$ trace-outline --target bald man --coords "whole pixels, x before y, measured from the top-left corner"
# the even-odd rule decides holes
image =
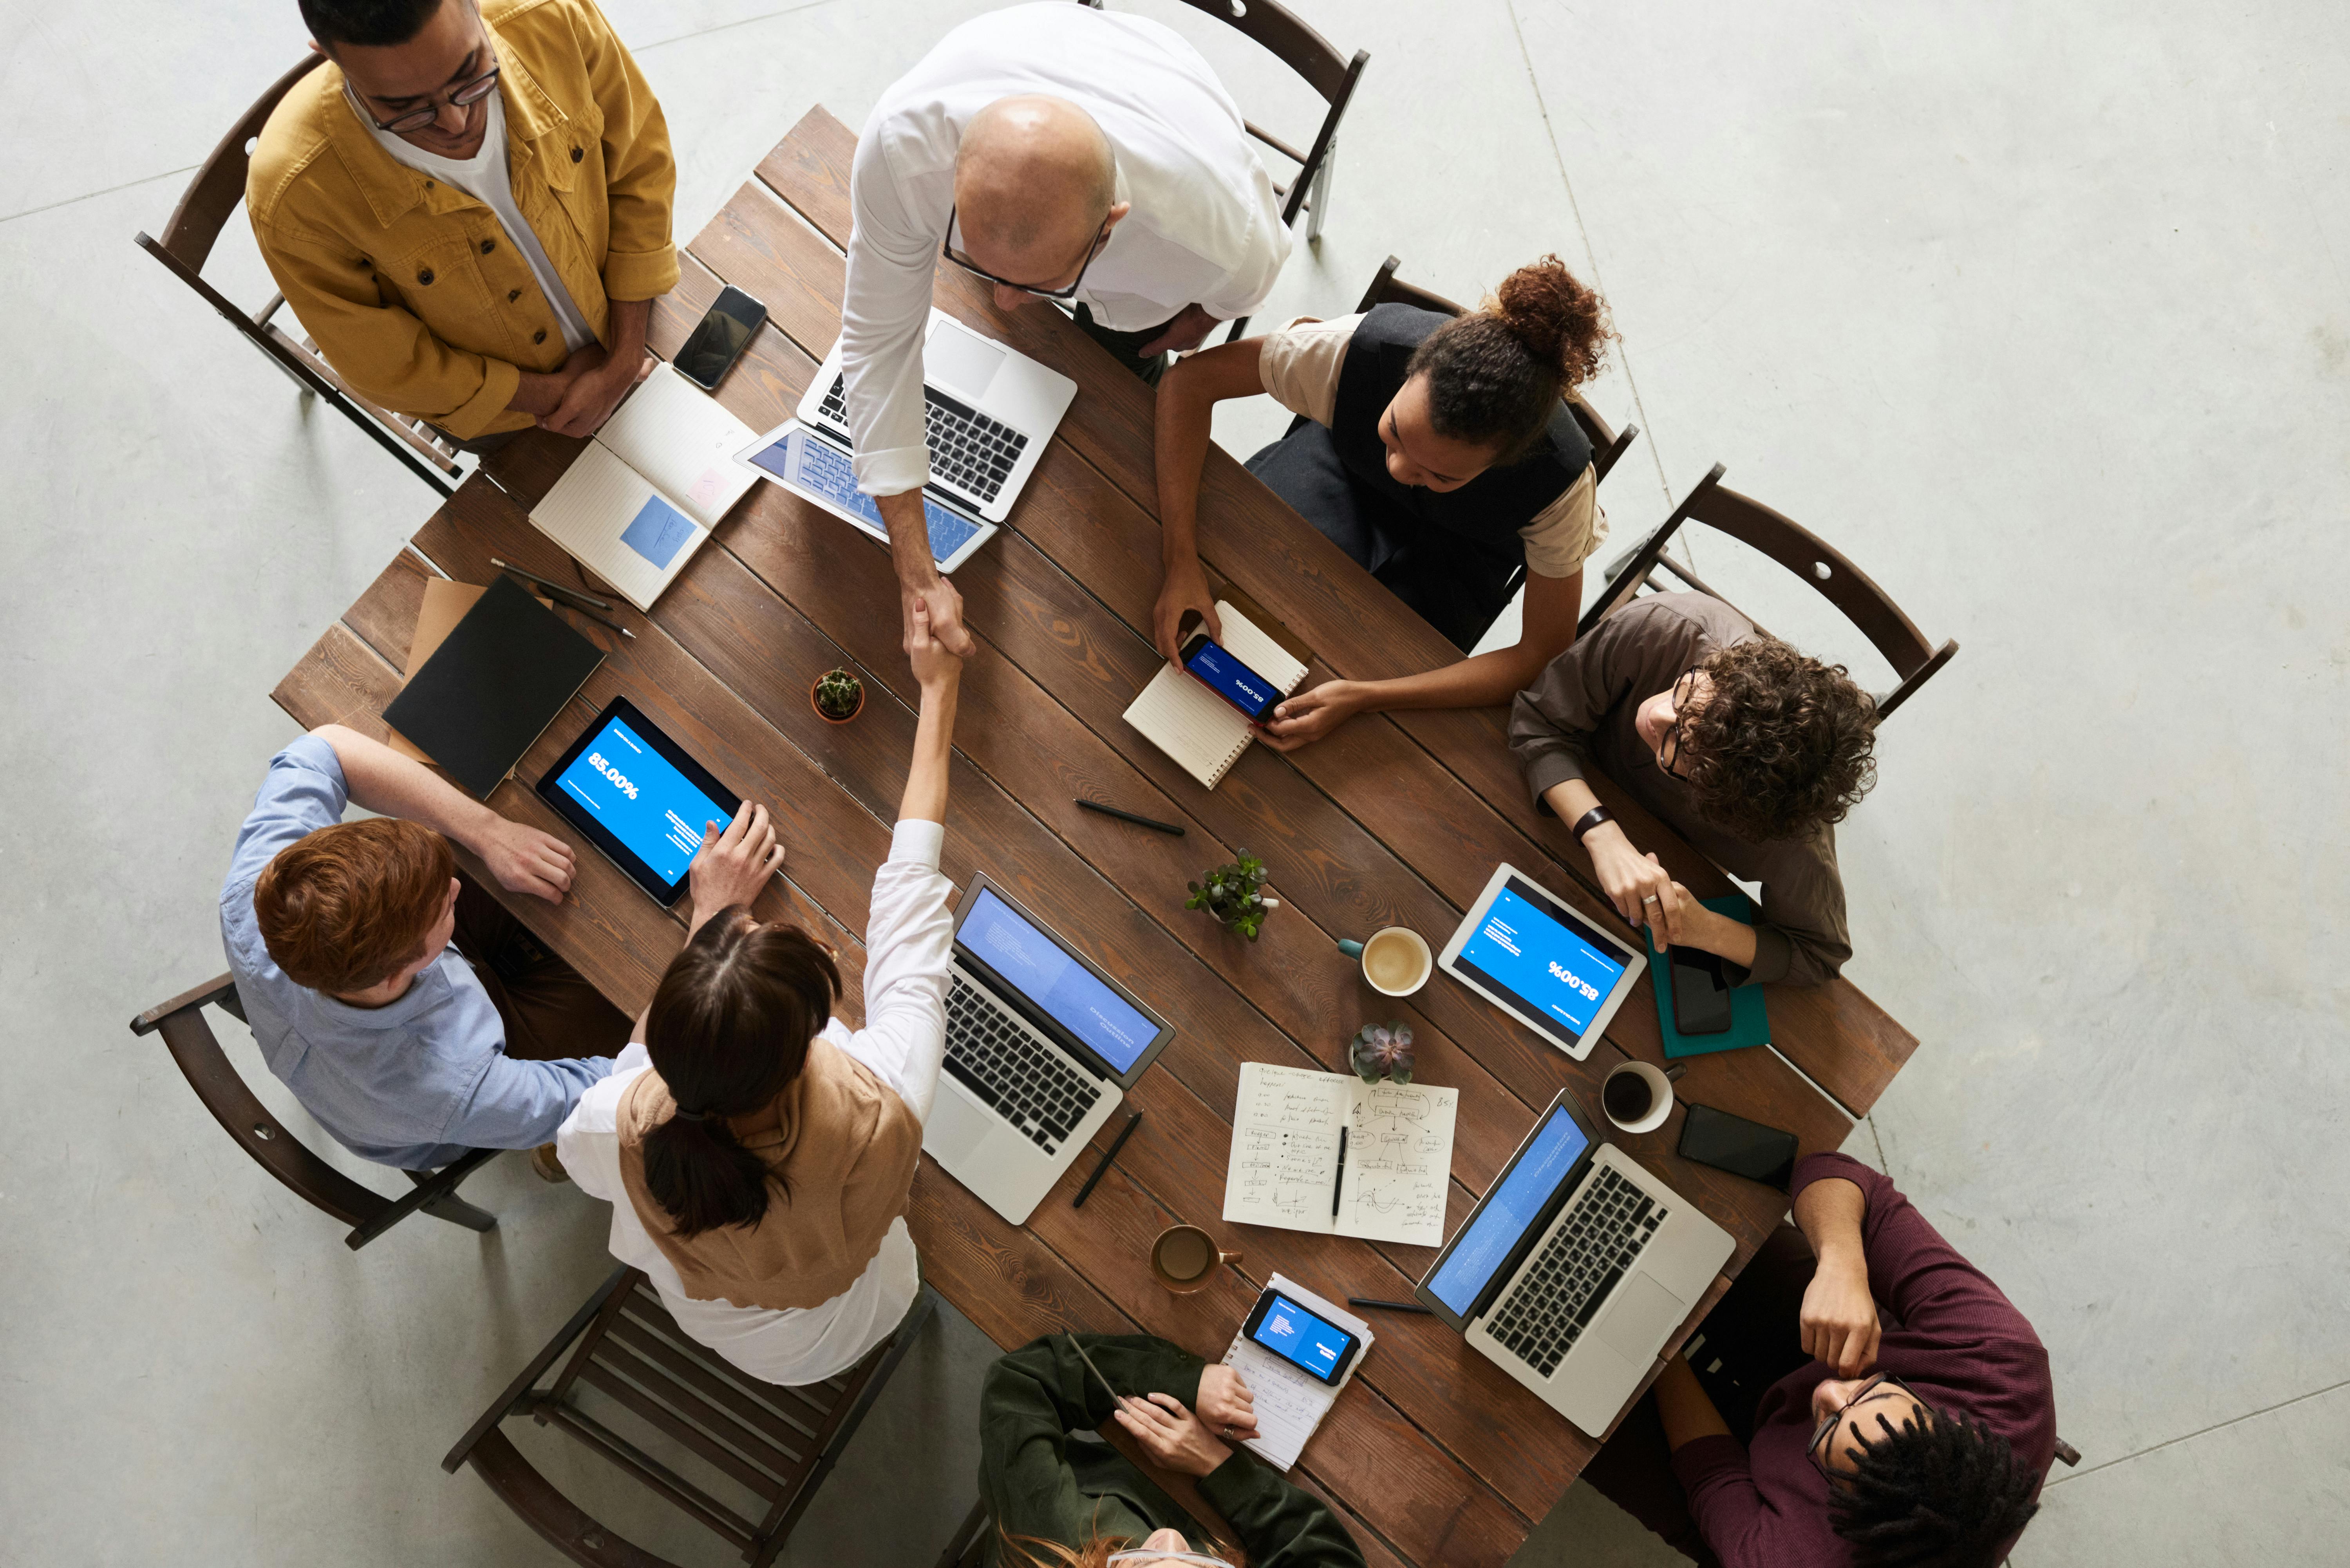
[[[928,545],[920,493],[928,477],[921,355],[935,268],[942,255],[990,284],[1000,308],[1071,304],[1080,325],[1148,380],[1170,353],[1197,347],[1217,322],[1248,315],[1268,296],[1292,244],[1270,177],[1248,140],[1241,113],[1201,56],[1159,24],[1057,0],[988,13],[954,29],[882,96],[860,135],[852,171],[852,216],[841,345],[857,477],[888,523],[904,607],[926,601],[940,640],[968,654],[959,595],[938,573]]]

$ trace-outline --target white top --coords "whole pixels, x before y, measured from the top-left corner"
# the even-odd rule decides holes
[[[644,1227],[622,1186],[615,1118],[622,1096],[650,1064],[641,1042],[629,1044],[617,1059],[613,1074],[588,1089],[556,1134],[557,1157],[579,1189],[613,1205],[608,1249],[617,1260],[644,1271],[681,1330],[756,1378],[788,1387],[816,1383],[851,1368],[901,1322],[920,1288],[916,1251],[902,1217],[893,1222],[876,1257],[849,1289],[816,1307],[796,1310],[747,1307],[687,1297],[680,1276]],[[865,1065],[901,1097],[919,1120],[928,1121],[945,1051],[944,1003],[952,950],[951,886],[938,868],[944,828],[935,822],[910,820],[897,824],[889,857],[876,875],[867,939],[866,1027],[852,1033],[836,1016],[821,1035]]]
[[[853,218],[840,340],[857,475],[866,493],[890,494],[919,489],[928,478],[920,348],[953,199],[953,164],[963,130],[981,109],[1004,97],[1043,93],[1076,103],[1096,120],[1116,153],[1118,199],[1133,204],[1086,271],[1078,298],[1103,327],[1120,331],[1157,327],[1195,303],[1221,320],[1249,315],[1270,293],[1292,244],[1270,177],[1249,141],[1240,111],[1203,58],[1170,29],[1135,16],[1097,11],[1066,0],[1043,0],[984,15],[957,27],[883,94],[860,134],[851,174]]]
[[[400,163],[456,188],[488,206],[521,254],[554,311],[568,351],[575,352],[598,341],[560,279],[535,232],[515,203],[511,182],[503,88],[488,95],[488,126],[481,146],[474,157],[459,162],[421,150],[397,134],[380,130],[345,84],[346,98],[380,146]]]

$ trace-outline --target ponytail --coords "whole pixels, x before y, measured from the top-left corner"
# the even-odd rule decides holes
[[[1547,255],[1510,274],[1482,308],[1443,325],[1420,343],[1407,366],[1406,376],[1428,375],[1430,422],[1442,437],[1496,448],[1496,466],[1517,462],[1538,443],[1560,399],[1597,372],[1614,333],[1604,299],[1572,275],[1555,255]]]
[[[737,1139],[726,1118],[754,1114],[771,1103],[804,1068],[809,1040],[826,1025],[841,984],[831,956],[796,927],[759,924],[739,906],[709,919],[672,961],[657,989],[647,1020],[647,1054],[679,1106],[673,1116],[648,1131],[643,1147],[646,1187],[683,1239],[726,1226],[756,1226],[767,1211],[774,1172]]]

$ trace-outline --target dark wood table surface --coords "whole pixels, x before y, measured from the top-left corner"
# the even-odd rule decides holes
[[[1023,1229],[1010,1227],[925,1158],[909,1217],[930,1282],[1003,1346],[1063,1328],[1156,1333],[1216,1359],[1264,1280],[1276,1269],[1331,1296],[1408,1297],[1431,1251],[1222,1223],[1223,1180],[1240,1064],[1253,1060],[1342,1072],[1355,1027],[1399,1015],[1417,1032],[1419,1081],[1460,1089],[1448,1234],[1561,1085],[1593,1107],[1605,1072],[1627,1058],[1664,1061],[1647,980],[1580,1064],[1441,974],[1406,1003],[1372,993],[1336,940],[1400,923],[1441,944],[1499,861],[1509,860],[1600,921],[1612,921],[1564,826],[1534,812],[1504,742],[1504,710],[1361,716],[1291,756],[1253,746],[1216,791],[1205,791],[1118,717],[1160,664],[1148,637],[1159,575],[1149,393],[1055,312],[997,313],[981,285],[943,268],[938,305],[1075,378],[1081,390],[1003,533],[955,575],[980,649],[963,676],[944,868],[958,882],[984,870],[1175,1023],[1178,1038],[1128,1098],[1147,1117],[1083,1211],[1068,1200],[1098,1156],[1085,1154]],[[633,641],[575,619],[610,656],[490,802],[504,815],[577,838],[528,789],[591,714],[624,693],[733,787],[774,807],[790,857],[761,915],[802,919],[840,948],[854,1016],[868,898],[910,758],[916,695],[900,649],[898,599],[887,553],[837,519],[765,483],[751,490],[648,617],[619,605]],[[1379,1314],[1377,1345],[1292,1473],[1342,1511],[1372,1563],[1501,1563],[1573,1480],[1596,1446],[1430,1317]],[[787,419],[838,330],[853,134],[820,108],[810,112],[688,248],[681,286],[656,306],[653,348],[671,355],[724,283],[746,288],[772,313],[718,395],[754,431]],[[506,447],[442,508],[273,693],[300,725],[340,722],[380,736],[428,576],[488,583],[493,557],[570,582],[577,568],[525,518],[581,444],[536,432]],[[1447,662],[1458,654],[1224,453],[1211,448],[1200,506],[1202,556],[1319,652],[1312,679],[1395,676]],[[1806,1152],[1835,1148],[1899,1068],[1916,1041],[1849,983],[1769,991],[1776,1046],[1692,1059],[1677,1094],[1797,1131]],[[682,925],[581,844],[576,886],[561,908],[515,898],[515,911],[626,1012],[639,1012],[682,938]],[[1739,1248],[1716,1295],[1785,1213],[1780,1194],[1677,1158],[1681,1106],[1662,1129],[1616,1141],[1727,1228]],[[1186,881],[1244,846],[1266,857],[1281,903],[1253,946],[1181,908]],[[1152,1282],[1144,1254],[1154,1233],[1178,1220],[1203,1225],[1244,1256],[1204,1293],[1176,1299]],[[1729,890],[1722,875],[1603,782],[1600,795],[1700,896]],[[828,727],[809,708],[810,681],[837,664],[861,671],[869,699],[855,723]],[[1186,826],[1179,839],[1076,809],[1081,794]]]

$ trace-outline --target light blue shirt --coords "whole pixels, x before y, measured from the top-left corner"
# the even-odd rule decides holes
[[[276,755],[238,836],[220,903],[225,952],[253,1032],[269,1068],[332,1137],[361,1158],[411,1170],[439,1167],[473,1147],[524,1148],[549,1142],[584,1091],[613,1070],[609,1057],[535,1062],[506,1057],[503,1020],[471,967],[452,943],[414,979],[405,994],[382,1008],[359,1008],[291,981],[271,960],[252,904],[255,881],[280,850],[341,819],[348,795],[338,759],[327,742],[307,735]]]

